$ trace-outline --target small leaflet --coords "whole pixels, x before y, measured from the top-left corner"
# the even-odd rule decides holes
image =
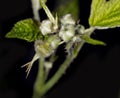
[[[26,19],[24,20],[18,21],[14,26],[11,31],[6,34],[6,37],[9,38],[16,38],[28,41],[29,42],[35,41],[37,39],[41,39],[43,37],[39,29],[38,23],[31,19]]]

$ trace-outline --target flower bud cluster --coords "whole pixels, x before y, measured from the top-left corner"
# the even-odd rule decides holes
[[[41,57],[44,58],[50,57],[55,51],[60,44],[65,43],[66,43],[66,44],[65,48],[68,53],[69,56],[72,52],[72,48],[73,50],[74,45],[82,40],[81,37],[84,33],[85,29],[82,25],[76,24],[75,20],[72,18],[71,14],[67,14],[61,18],[60,21],[60,26],[56,25],[58,24],[58,20],[54,23],[48,19],[49,20],[43,20],[41,23],[40,28],[39,26],[40,31],[45,38],[41,40],[36,40],[34,45],[36,54],[35,55],[32,60],[32,61],[27,64],[24,65],[29,67],[28,68],[28,74],[30,70],[32,66],[32,65],[35,61]],[[54,62],[49,62],[49,63],[45,64],[45,68],[48,69],[50,69],[53,63]],[[57,20],[57,18],[55,19]]]
[[[70,15],[72,14],[67,14],[63,16],[60,20],[60,26],[58,28],[54,28],[55,24],[52,21],[48,20],[43,20],[41,23],[40,27],[39,27],[41,32],[44,36],[48,36],[49,37],[45,40],[38,40],[35,42],[35,46],[36,54],[37,52],[40,56],[45,57],[47,57],[51,55],[54,51],[60,44],[66,42],[64,43],[68,43],[70,42],[71,44],[69,48],[71,48],[73,43],[78,42],[82,41],[81,40],[80,36],[83,34],[84,34],[84,32],[85,28],[81,25],[77,24],[76,23],[72,16]],[[57,22],[56,24],[58,24]]]
[[[61,37],[64,42],[67,42],[71,40],[71,39],[75,34],[75,22],[71,15],[72,14],[68,14],[64,16],[63,16],[60,21],[61,23],[61,27],[59,33],[59,37]]]

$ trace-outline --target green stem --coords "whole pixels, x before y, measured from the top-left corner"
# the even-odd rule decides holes
[[[65,72],[68,67],[74,59],[74,57],[75,59],[78,54],[80,50],[84,44],[86,42],[82,41],[83,42],[79,43],[80,44],[76,47],[72,56],[68,56],[64,62],[55,74],[45,85],[43,89],[44,93],[44,94],[53,87],[56,82],[60,79]]]
[[[77,56],[79,52],[83,46],[85,42],[83,39],[81,42],[76,45],[75,46],[73,52],[73,54],[69,56],[67,56],[66,60],[65,60],[58,70],[52,77],[49,81],[48,79],[48,82],[45,83],[45,79],[44,66],[44,58],[41,58],[40,61],[40,67],[38,72],[38,76],[34,87],[34,91],[33,98],[39,98],[41,97],[53,87],[56,83],[62,76],[65,72],[68,67],[71,63]],[[90,28],[88,29],[87,29],[86,33],[90,36],[91,34],[94,30],[94,28]]]
[[[33,98],[41,98],[39,97],[43,96],[43,92],[42,89],[44,85],[45,79],[44,66],[44,58],[40,58],[39,62],[40,60],[39,67],[38,74],[34,87]]]
[[[40,4],[43,8],[51,22],[54,24],[55,22],[55,20],[53,16],[48,8],[45,3],[45,0],[39,0]]]
[[[33,13],[34,17],[35,20],[40,21],[39,13],[39,9],[41,9],[40,5],[39,4],[39,0],[31,0]]]
[[[63,64],[62,64],[58,70],[50,80],[44,85],[43,92],[44,94],[50,90],[62,76],[65,72],[68,67],[71,63],[77,56],[83,46],[85,42],[83,39],[78,45],[77,44],[73,51],[73,54],[72,55],[67,57]],[[94,30],[94,28],[92,27],[88,29],[85,30],[87,30],[86,33],[88,33],[89,37],[91,35]]]

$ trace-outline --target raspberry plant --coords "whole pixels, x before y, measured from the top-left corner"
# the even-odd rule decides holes
[[[91,7],[90,14],[88,22],[89,22],[90,27],[86,29],[83,25],[78,22],[78,18],[79,8],[78,6],[79,0],[72,0],[69,2],[64,2],[66,3],[60,5],[55,9],[54,14],[53,16],[52,12],[49,9],[46,4],[47,0],[31,0],[33,10],[34,18],[31,18],[18,21],[14,26],[11,31],[7,33],[6,37],[9,38],[17,38],[25,40],[29,42],[34,42],[35,55],[34,56],[32,60],[21,67],[27,67],[26,71],[28,76],[33,65],[36,60],[39,60],[39,68],[37,77],[34,86],[33,98],[39,98],[44,96],[55,84],[61,77],[64,73],[73,60],[76,58],[82,47],[85,43],[88,43],[94,45],[106,45],[104,42],[91,38],[91,34],[97,29],[99,30],[102,29],[106,29],[118,27],[120,26],[120,13],[119,8],[120,10],[120,4],[119,0],[91,0]],[[47,77],[50,71],[54,66],[53,65],[56,60],[56,53],[57,49],[61,44],[65,44],[65,49],[67,53],[66,58],[54,75],[48,80]],[[48,18],[44,20],[40,20],[39,13],[38,11],[43,8]],[[67,6],[67,9],[64,8]],[[74,9],[72,8],[75,7]]]

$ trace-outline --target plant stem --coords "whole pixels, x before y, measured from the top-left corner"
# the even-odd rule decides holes
[[[73,55],[67,57],[63,64],[62,64],[58,70],[55,74],[44,86],[43,90],[44,94],[54,86],[56,82],[60,79],[65,72],[68,67],[74,59],[75,59],[83,45],[84,45],[85,42],[83,41],[79,43],[80,44],[76,46],[74,51]]]
[[[39,0],[31,0],[33,13],[34,17],[35,20],[40,21],[39,12],[39,10],[41,7],[39,3]]]
[[[39,62],[40,60],[39,67],[38,74],[34,87],[33,98],[41,98],[39,97],[43,96],[43,90],[42,90],[44,85],[45,79],[44,66],[44,58],[40,58]]]
[[[45,80],[44,65],[44,58],[42,58],[40,59],[40,63],[39,67],[40,67],[38,72],[38,76],[34,87],[34,91],[33,98],[39,98],[41,97],[53,87],[56,83],[62,76],[64,74],[68,67],[71,63],[77,56],[79,52],[83,46],[85,42],[83,39],[81,42],[80,42],[76,45],[75,46],[73,50],[73,51],[72,55],[66,57],[65,61],[63,63],[58,70],[52,77],[49,81],[44,84]],[[92,28],[86,29],[88,31],[84,31],[90,36],[94,30],[94,28],[90,27]]]
[[[54,24],[56,22],[53,16],[48,8],[45,3],[45,0],[39,0],[40,4],[43,8],[51,22]]]
[[[44,86],[43,90],[44,94],[53,87],[56,83],[62,76],[65,72],[68,67],[71,63],[77,56],[83,46],[85,42],[83,39],[81,42],[76,45],[76,47],[74,47],[73,54],[67,57],[63,64],[62,64],[58,70],[55,74]],[[95,29],[92,27],[91,27],[87,29],[86,30],[85,32],[90,36]]]

